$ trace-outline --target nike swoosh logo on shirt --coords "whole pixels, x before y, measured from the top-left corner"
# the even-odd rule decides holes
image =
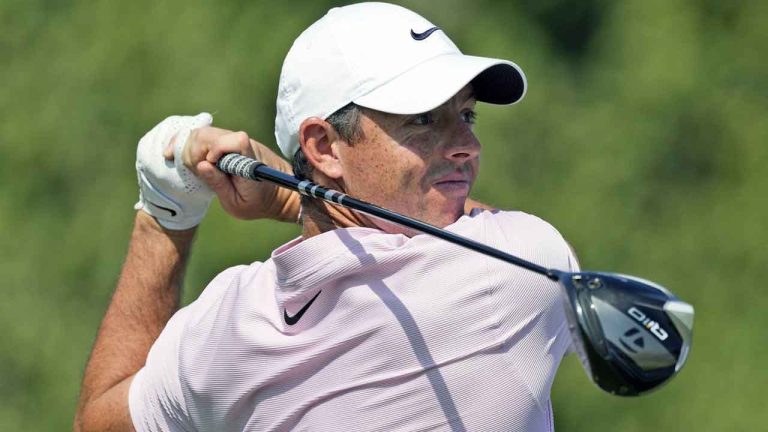
[[[308,309],[315,300],[318,297],[322,290],[321,290],[316,293],[314,297],[301,308],[295,315],[291,316],[288,314],[287,309],[284,309],[284,318],[287,325],[293,325],[297,323]]]
[[[166,211],[170,213],[172,217],[174,217],[178,214],[177,213],[175,210],[161,206],[158,205],[150,201],[148,201],[149,203],[158,208]]]
[[[427,38],[433,33],[438,30],[440,30],[440,28],[435,26],[421,33],[416,33],[412,28],[411,31],[411,37],[415,40],[419,41],[423,40]]]

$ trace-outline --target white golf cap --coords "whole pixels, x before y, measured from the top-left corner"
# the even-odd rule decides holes
[[[400,6],[383,3],[361,3],[329,10],[327,14],[304,31],[295,41],[284,60],[278,89],[275,134],[280,150],[290,160],[299,148],[298,132],[302,122],[309,117],[325,118],[351,102],[375,110],[395,114],[416,114],[430,111],[447,101],[471,81],[476,100],[496,104],[512,104],[523,98],[527,87],[524,73],[516,64],[505,60],[464,55],[441,29],[417,14]]]

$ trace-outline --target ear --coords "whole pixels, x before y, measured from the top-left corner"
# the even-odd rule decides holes
[[[299,129],[299,140],[301,148],[307,160],[314,168],[330,178],[335,179],[342,177],[343,171],[335,144],[339,143],[339,136],[331,125],[327,122],[317,117],[311,117],[302,122]]]

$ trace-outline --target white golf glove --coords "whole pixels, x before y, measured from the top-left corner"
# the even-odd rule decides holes
[[[151,215],[165,228],[173,230],[184,230],[194,227],[201,222],[214,195],[210,188],[183,165],[181,154],[191,131],[197,128],[208,126],[212,123],[212,116],[208,113],[201,113],[196,116],[172,116],[165,119],[146,134],[138,143],[136,166],[140,191],[139,200],[133,208],[137,210],[142,210]],[[163,151],[174,136],[176,136],[174,147],[174,161],[168,161],[163,156]]]

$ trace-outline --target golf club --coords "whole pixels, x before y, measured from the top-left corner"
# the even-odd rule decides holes
[[[547,268],[415,219],[391,211],[276,170],[256,160],[236,154],[226,154],[218,161],[217,166],[223,172],[257,181],[265,180],[308,196],[314,197],[413,229],[535,272],[559,283],[565,293],[566,315],[576,350],[589,377],[600,388],[610,393],[622,396],[636,396],[656,389],[676,375],[684,365],[691,347],[694,309],[662,286],[636,277],[612,273],[586,272],[567,272]]]

